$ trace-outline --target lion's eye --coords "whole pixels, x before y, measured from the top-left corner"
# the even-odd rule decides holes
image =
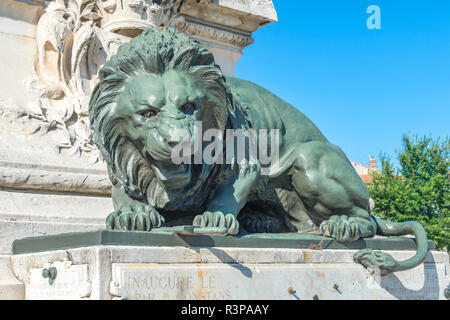
[[[180,110],[185,113],[187,113],[191,112],[194,108],[194,104],[189,102],[190,103],[187,103],[180,107]]]
[[[150,109],[143,111],[139,113],[142,116],[146,118],[152,118],[156,116],[157,115],[157,111],[153,109]]]

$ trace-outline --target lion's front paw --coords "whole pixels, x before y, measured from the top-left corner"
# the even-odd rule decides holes
[[[330,217],[330,219],[322,222],[319,227],[319,232],[335,239],[342,242],[349,241],[356,241],[359,237],[359,227],[357,221],[351,217],[349,218],[345,215],[337,216],[339,215],[335,215]]]
[[[231,214],[225,214],[219,211],[214,212],[206,211],[203,215],[198,215],[194,218],[193,225],[194,227],[198,227],[195,231],[196,233],[219,234],[227,234],[234,235],[238,233],[239,229],[239,223],[235,216]]]
[[[132,205],[124,207],[120,210],[116,210],[109,215],[106,220],[107,229],[120,230],[150,231],[153,228],[158,228],[162,226],[165,222],[164,217],[159,214],[156,209],[148,205]]]

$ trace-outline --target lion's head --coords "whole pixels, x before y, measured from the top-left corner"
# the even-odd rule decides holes
[[[198,42],[194,41],[170,28],[165,29],[148,29],[129,43],[122,45],[115,56],[111,57],[99,71],[99,81],[92,94],[89,105],[89,115],[94,135],[94,141],[100,149],[107,163],[112,183],[123,187],[129,195],[141,199],[147,196],[147,190],[157,179],[159,188],[166,190],[182,188],[191,183],[192,169],[190,165],[174,165],[170,159],[172,147],[180,142],[180,137],[175,134],[177,129],[186,129],[192,133],[194,121],[202,121],[203,130],[214,128],[224,131],[230,116],[235,111],[231,92],[220,69],[215,63],[212,53],[202,47]]]

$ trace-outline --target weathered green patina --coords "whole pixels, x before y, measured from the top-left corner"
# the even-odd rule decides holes
[[[423,262],[429,248],[424,228],[418,222],[392,223],[370,215],[367,190],[350,162],[340,148],[330,143],[308,118],[290,105],[258,85],[241,79],[223,76],[211,53],[189,38],[170,29],[148,29],[128,44],[122,45],[117,53],[100,70],[98,83],[92,94],[89,106],[89,113],[95,141],[106,161],[113,186],[113,200],[116,210],[107,217],[107,227],[111,229],[146,231],[164,226],[192,224],[196,233],[236,235],[240,232],[263,233],[306,232],[316,229],[340,242],[353,241],[378,234],[388,236],[415,234],[417,241],[417,254],[409,260],[398,262],[386,253],[365,249],[355,254],[354,259],[367,267],[378,268],[382,274],[409,269]],[[202,121],[202,131],[213,128],[221,132],[230,129],[247,132],[251,129],[278,129],[280,134],[277,144],[268,147],[279,147],[279,162],[271,164],[267,175],[261,175],[261,162],[248,157],[239,163],[231,164],[223,163],[175,164],[171,157],[174,146],[183,142],[183,138],[175,133],[177,129],[185,129],[195,136],[195,121]],[[192,141],[192,158],[197,151]]]

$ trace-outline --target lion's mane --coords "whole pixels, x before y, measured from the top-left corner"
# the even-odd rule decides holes
[[[144,31],[141,35],[122,45],[117,52],[99,71],[99,81],[93,91],[89,104],[89,119],[94,133],[93,138],[107,164],[108,170],[112,184],[116,187],[124,189],[127,194],[135,199],[153,201],[159,201],[158,207],[169,201],[170,195],[158,184],[150,167],[149,162],[140,152],[140,148],[122,128],[120,118],[115,116],[114,111],[119,98],[129,79],[141,73],[162,74],[170,69],[186,72],[203,88],[209,93],[215,102],[212,106],[207,107],[220,109],[208,114],[223,114],[223,119],[217,122],[224,127],[237,127],[242,125],[242,118],[235,115],[236,107],[232,94],[219,67],[215,63],[212,53],[204,48],[197,42],[171,28],[157,29],[153,28]]]

